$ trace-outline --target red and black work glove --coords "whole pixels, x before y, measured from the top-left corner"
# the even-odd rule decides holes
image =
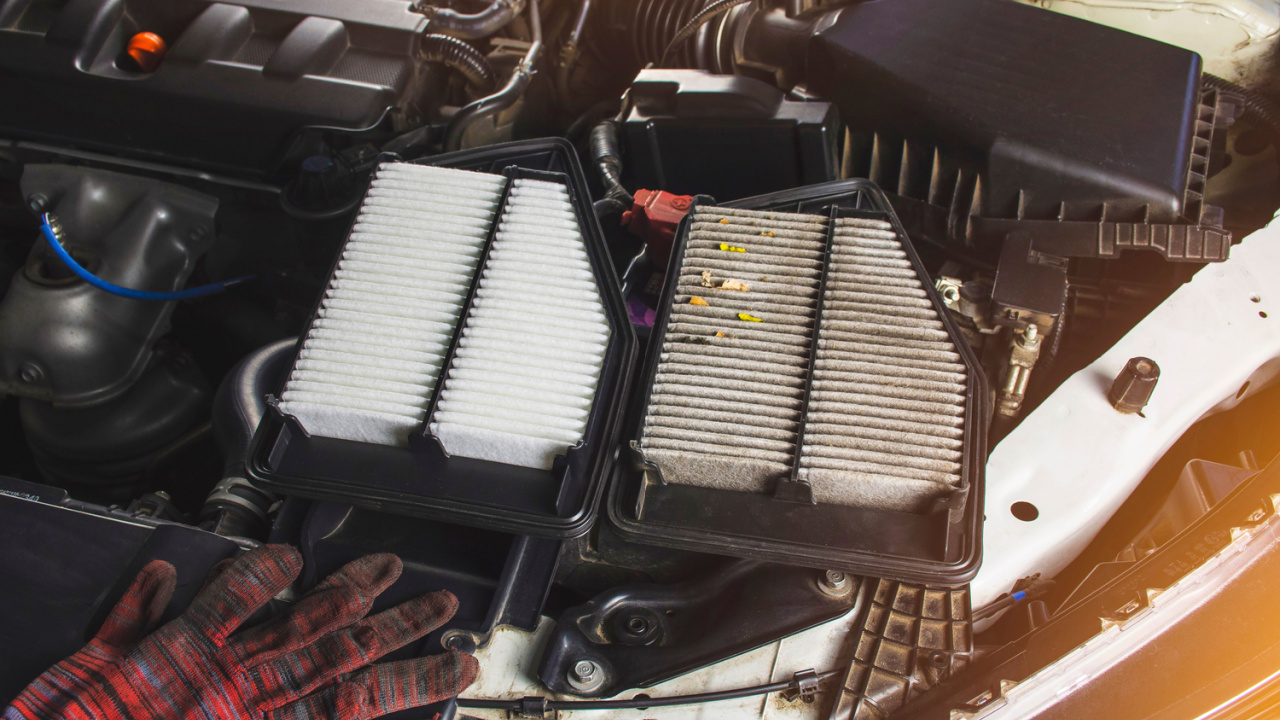
[[[375,598],[399,578],[402,562],[391,554],[371,555],[347,564],[302,598],[284,616],[232,635],[246,619],[294,581],[303,566],[298,552],[287,546],[267,545],[246,553],[210,582],[182,615],[147,637],[167,606],[175,587],[176,572],[170,564],[156,560],[145,566],[88,646],[42,674],[3,712],[6,720],[362,720],[456,696],[474,680],[479,666],[473,657],[458,652],[386,664],[369,665],[372,661],[429,633],[453,617],[458,600],[448,592],[432,593],[366,618]]]

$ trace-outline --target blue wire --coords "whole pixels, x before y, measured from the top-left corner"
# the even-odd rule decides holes
[[[78,276],[91,285],[107,292],[120,296],[134,299],[156,301],[174,301],[201,297],[221,292],[231,286],[252,279],[250,275],[179,291],[165,292],[142,291],[119,286],[95,276],[73,259],[59,241],[50,223],[49,214],[41,215],[41,232],[51,248],[61,261]]]

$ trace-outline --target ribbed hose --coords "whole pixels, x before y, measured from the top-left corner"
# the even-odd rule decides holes
[[[441,33],[468,40],[487,38],[501,30],[520,14],[525,4],[524,0],[496,0],[478,14],[461,14],[451,9],[438,7],[420,1],[413,9],[429,18],[428,30],[433,33]]]
[[[504,86],[492,94],[479,99],[460,109],[451,120],[447,128],[444,146],[447,152],[461,149],[463,137],[470,126],[480,120],[494,115],[514,105],[522,96],[534,73],[534,67],[540,56],[543,43],[539,4],[537,0],[528,0],[528,18],[532,39],[529,49]]]
[[[480,93],[490,93],[496,85],[496,76],[492,67],[483,54],[467,42],[448,35],[438,34],[422,35],[419,46],[419,58],[425,62],[440,63],[462,75],[470,86]]]
[[[598,170],[602,184],[606,187],[606,197],[620,200],[628,210],[634,200],[621,184],[622,166],[620,147],[616,124],[612,121],[605,121],[594,127],[590,134],[590,148],[592,159]]]
[[[696,14],[682,26],[665,47],[659,62],[659,67],[668,67],[668,63],[674,54],[697,33],[698,29],[714,18],[737,6],[750,1],[751,0],[714,0]],[[689,63],[684,63],[677,67],[686,67]]]
[[[1280,108],[1267,97],[1218,76],[1204,73],[1201,79],[1205,88],[1218,91],[1220,95],[1237,103],[1243,111],[1244,116],[1263,126],[1272,135],[1273,141],[1280,149]]]
[[[617,32],[609,33],[619,45],[629,50],[631,63],[637,68],[658,62],[676,34],[707,4],[709,0],[616,0],[606,5],[609,27],[626,34],[621,36]],[[693,49],[685,45],[672,55],[671,61],[684,67],[693,67]]]

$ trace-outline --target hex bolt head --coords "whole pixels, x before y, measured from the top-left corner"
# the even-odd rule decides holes
[[[39,366],[29,362],[22,364],[19,370],[19,376],[22,382],[29,384],[35,384],[43,379],[43,373]]]
[[[571,688],[580,693],[590,693],[602,687],[606,682],[605,674],[601,666],[593,661],[584,659],[576,661],[570,668],[566,678]]]
[[[598,670],[598,666],[594,662],[587,660],[583,660],[576,662],[573,668],[574,675],[581,681],[586,682],[594,678]]]
[[[834,570],[827,570],[819,581],[819,588],[823,593],[833,597],[841,597],[847,594],[850,590],[853,583],[845,572]]]
[[[1160,376],[1160,369],[1156,361],[1143,357],[1131,358],[1112,384],[1108,396],[1109,400],[1115,409],[1126,414],[1139,413],[1149,402]]]

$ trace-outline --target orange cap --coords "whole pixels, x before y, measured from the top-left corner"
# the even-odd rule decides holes
[[[134,35],[130,40],[127,47],[127,53],[138,65],[145,72],[153,72],[159,65],[167,50],[167,46],[164,40],[157,34],[150,32],[141,32]]]

